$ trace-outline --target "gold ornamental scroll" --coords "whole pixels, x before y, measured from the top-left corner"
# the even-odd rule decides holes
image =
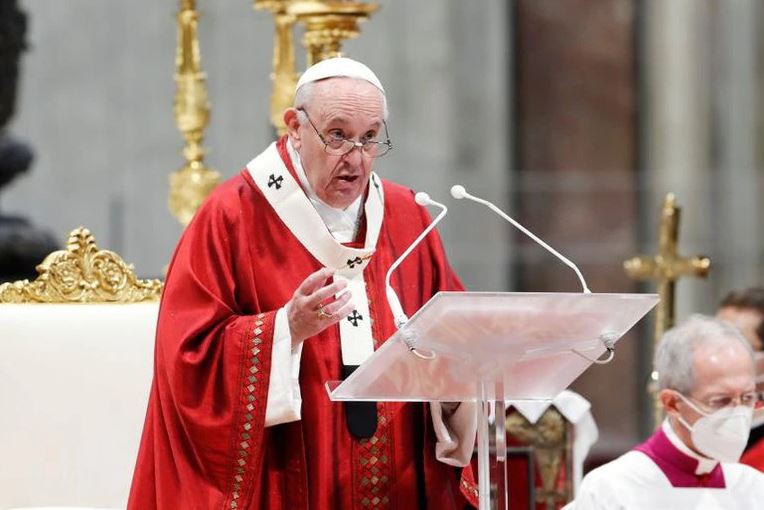
[[[712,268],[710,258],[703,256],[682,257],[678,253],[678,239],[680,215],[681,210],[676,204],[676,196],[672,193],[667,193],[662,208],[659,235],[659,246],[657,255],[641,255],[624,261],[624,269],[631,279],[656,281],[660,298],[656,315],[652,352],[665,331],[673,326],[675,321],[675,289],[676,281],[684,276],[706,277]],[[656,387],[657,375],[653,373],[650,392],[654,400],[654,415],[656,427],[660,423],[662,416],[662,409],[657,399]]]
[[[122,258],[114,252],[106,250],[99,250],[92,235],[88,229],[81,227],[72,231],[68,237],[66,248],[49,254],[37,268],[39,275],[34,281],[22,280],[0,285],[0,303],[78,303],[132,303],[158,301],[162,291],[162,283],[158,280],[141,280],[136,277],[132,265],[126,264]]]
[[[302,39],[302,43],[306,50],[306,67],[328,58],[342,56],[342,41],[358,37],[360,33],[360,23],[366,20],[379,8],[378,4],[361,2],[349,0],[293,0],[288,5],[287,12],[296,17],[297,21],[304,25],[305,29]]]
[[[286,132],[286,126],[283,119],[283,111],[292,105],[294,97],[294,92],[298,78],[296,70],[293,36],[294,25],[296,20],[295,16],[287,12],[287,6],[294,0],[254,0],[254,6],[255,10],[266,10],[271,12],[274,20],[275,30],[272,65],[274,70],[271,75],[272,83],[272,92],[270,104],[270,120],[280,137]]]
[[[220,180],[220,173],[206,167],[204,163],[205,150],[202,145],[205,129],[209,121],[210,107],[205,82],[205,75],[201,69],[201,60],[197,34],[198,16],[195,6],[195,0],[181,0],[177,20],[177,40],[175,81],[177,86],[174,102],[174,114],[177,126],[186,142],[182,152],[185,159],[184,166],[170,175],[169,209],[183,226],[187,225],[206,196],[216,187]]]

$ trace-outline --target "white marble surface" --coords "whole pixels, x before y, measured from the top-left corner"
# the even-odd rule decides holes
[[[0,509],[54,505],[88,506],[102,508],[125,508],[145,416],[153,369],[154,335],[159,303],[128,305],[8,305],[0,305],[0,408],[4,409],[0,422]]]

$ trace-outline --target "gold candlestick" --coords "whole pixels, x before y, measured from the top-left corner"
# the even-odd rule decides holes
[[[273,55],[273,70],[271,77],[273,84],[270,106],[270,121],[280,136],[286,132],[286,126],[283,120],[283,113],[285,109],[292,105],[295,87],[298,79],[298,74],[296,70],[293,37],[293,28],[296,20],[295,16],[287,12],[288,5],[293,0],[254,0],[254,9],[265,10],[271,11],[274,19],[275,29]]]
[[[170,175],[169,209],[182,225],[186,226],[203,200],[219,182],[221,174],[205,166],[204,161],[205,150],[202,146],[205,128],[209,121],[210,107],[205,82],[205,75],[202,71],[197,33],[198,17],[195,7],[195,0],[181,0],[177,18],[178,30],[175,79],[177,87],[174,103],[174,113],[177,126],[186,141],[183,153],[186,160],[184,166]]]
[[[307,67],[327,58],[341,56],[342,41],[357,37],[360,33],[359,24],[369,18],[371,14],[378,10],[378,4],[360,2],[348,0],[323,1],[315,0],[294,0],[287,6],[287,11],[306,27],[301,41],[307,52],[306,63]]]

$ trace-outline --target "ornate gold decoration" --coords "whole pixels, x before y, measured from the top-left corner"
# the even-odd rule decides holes
[[[549,407],[535,424],[531,424],[525,417],[514,409],[508,413],[506,420],[507,433],[522,442],[532,447],[533,453],[539,468],[542,483],[542,487],[536,489],[536,501],[544,504],[548,510],[554,510],[561,504],[567,503],[572,497],[572,442],[569,430],[570,424],[555,407]],[[560,480],[561,468],[566,465],[566,474],[562,488],[558,488]]]
[[[98,249],[94,238],[88,229],[81,227],[74,230],[69,234],[66,249],[53,252],[36,268],[39,274],[35,281],[24,280],[0,285],[0,303],[131,303],[159,300],[163,284],[158,280],[138,280],[133,271],[133,266],[126,264],[119,255],[111,251]]]
[[[283,120],[283,111],[292,105],[294,97],[294,93],[298,78],[295,62],[295,53],[293,39],[293,28],[296,20],[295,16],[287,12],[288,6],[293,0],[254,0],[254,9],[265,10],[271,11],[274,19],[275,29],[273,55],[273,71],[271,75],[273,86],[270,104],[270,121],[280,136],[286,133],[286,126]]]
[[[653,349],[665,331],[673,326],[675,321],[675,285],[677,280],[685,276],[706,277],[712,268],[710,258],[703,256],[683,257],[678,254],[678,239],[680,215],[681,210],[676,204],[676,196],[672,193],[668,193],[663,202],[659,235],[659,245],[658,254],[651,256],[641,255],[624,261],[624,268],[629,277],[638,280],[656,280],[660,297],[655,324]],[[657,400],[654,386],[650,391],[655,401],[655,417],[656,425],[660,423],[662,415],[662,408]]]
[[[271,80],[273,87],[270,104],[270,121],[280,136],[287,131],[282,117],[284,110],[292,105],[295,89],[299,76],[296,70],[293,38],[294,26],[297,21],[301,22],[305,27],[302,43],[307,52],[306,63],[308,67],[321,60],[341,55],[342,41],[357,37],[360,33],[359,24],[378,9],[378,5],[350,0],[253,0],[254,9],[271,11],[274,19],[275,29]]]
[[[307,52],[306,63],[307,67],[327,58],[341,56],[342,41],[357,37],[360,33],[359,24],[369,18],[371,14],[378,10],[378,4],[361,2],[349,0],[294,0],[288,4],[287,12],[297,18],[305,27],[302,43]]]
[[[177,20],[178,26],[175,79],[177,87],[174,103],[174,113],[177,126],[186,141],[183,153],[186,161],[184,166],[170,175],[169,209],[172,213],[184,226],[188,224],[202,201],[219,182],[220,178],[219,173],[206,167],[204,161],[205,150],[202,146],[205,128],[209,121],[210,109],[205,82],[205,75],[202,71],[197,31],[198,15],[195,9],[195,0],[181,0]]]

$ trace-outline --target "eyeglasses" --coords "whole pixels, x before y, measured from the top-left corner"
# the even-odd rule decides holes
[[[748,392],[735,397],[728,395],[717,395],[711,396],[703,400],[692,398],[694,400],[709,409],[718,410],[736,405],[739,405],[754,408],[758,407],[761,399],[761,394],[757,392],[754,391]]]
[[[386,123],[383,121],[385,131],[386,141],[382,142],[373,139],[369,139],[362,141],[357,141],[346,138],[337,133],[332,131],[325,137],[321,134],[312,121],[304,108],[298,108],[297,110],[303,112],[324,146],[326,152],[331,155],[338,156],[342,156],[347,154],[357,147],[366,156],[372,158],[377,158],[383,156],[393,148],[392,144],[389,137]]]

